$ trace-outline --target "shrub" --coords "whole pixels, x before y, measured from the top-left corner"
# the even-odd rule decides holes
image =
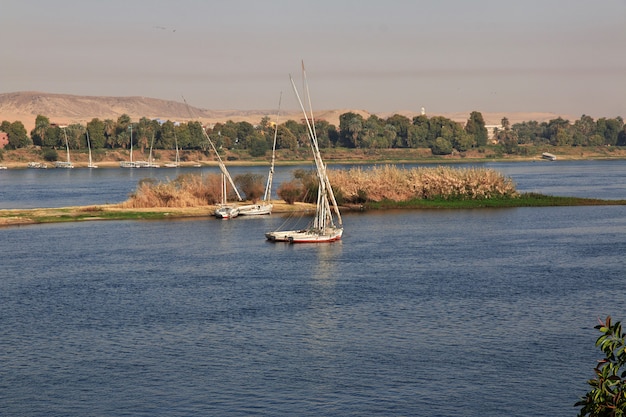
[[[282,199],[289,204],[293,204],[303,193],[303,188],[300,182],[293,180],[292,181],[286,182],[281,183],[277,191],[278,196]]]
[[[52,148],[48,148],[44,150],[42,155],[44,160],[51,162],[59,160],[58,159],[58,154],[56,150]]]
[[[259,198],[263,196],[265,189],[265,179],[263,175],[257,174],[247,173],[238,175],[234,178],[234,182],[245,195],[247,199],[256,202]]]
[[[620,321],[613,324],[609,315],[605,321],[594,327],[603,334],[596,340],[595,345],[600,348],[606,357],[600,360],[594,370],[596,376],[587,383],[593,388],[574,406],[582,406],[579,416],[604,417],[622,416],[626,415],[626,346],[625,337]]]

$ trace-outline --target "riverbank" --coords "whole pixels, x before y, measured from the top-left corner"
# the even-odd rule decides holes
[[[321,152],[325,162],[329,164],[362,164],[445,163],[511,161],[542,161],[541,153],[546,152],[556,155],[557,160],[581,160],[626,159],[626,147],[615,147],[599,146],[595,147],[547,146],[526,146],[523,153],[513,155],[503,154],[498,146],[489,146],[484,148],[455,153],[448,155],[433,155],[429,148],[408,149],[358,149],[336,148],[322,149]],[[34,148],[29,149],[3,150],[0,165],[13,169],[27,168],[30,162],[46,163],[51,169],[55,163],[43,159],[41,150]],[[94,163],[103,168],[118,168],[121,161],[128,161],[130,156],[127,150],[96,150],[93,155]],[[269,165],[269,155],[262,157],[251,157],[247,151],[228,150],[222,156],[227,165]],[[213,154],[199,151],[181,151],[181,167],[203,166],[218,166]],[[293,165],[311,162],[310,150],[306,149],[296,151],[284,150],[277,150],[276,165]],[[175,159],[175,150],[159,150],[154,153],[154,162],[162,167]],[[86,150],[70,152],[70,159],[76,168],[88,167],[88,155]],[[148,156],[136,150],[134,154],[134,160],[147,160]]]
[[[212,218],[216,206],[207,206],[180,208],[159,207],[142,209],[132,208],[123,208],[121,203],[110,205],[80,206],[74,207],[0,210],[0,227],[20,226],[38,224],[86,221],[125,220],[161,220],[191,218]],[[402,209],[465,209],[575,206],[626,205],[626,200],[609,200],[569,197],[548,196],[534,193],[527,193],[515,198],[499,198],[479,200],[431,200],[419,199],[403,202],[385,201],[374,203],[347,205],[341,207],[342,212],[353,211],[365,212],[371,210]],[[298,202],[291,204],[281,201],[272,201],[274,215],[285,215],[291,213],[313,213],[315,209],[315,204]]]

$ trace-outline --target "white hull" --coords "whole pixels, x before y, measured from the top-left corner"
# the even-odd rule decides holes
[[[318,230],[283,231],[267,232],[265,235],[268,240],[274,242],[303,243],[326,243],[340,240],[342,236],[343,230],[342,228],[329,228],[323,234]]]
[[[69,169],[74,168],[74,165],[70,162],[58,161],[56,162],[55,163],[55,167],[58,168],[64,168]]]
[[[223,206],[215,210],[214,214],[216,218],[227,219],[233,218],[237,217],[240,213],[239,212],[239,208],[237,207]]]
[[[267,215],[271,214],[273,206],[272,204],[254,204],[256,205],[251,205],[239,206],[239,215],[247,215],[249,216],[254,215]]]

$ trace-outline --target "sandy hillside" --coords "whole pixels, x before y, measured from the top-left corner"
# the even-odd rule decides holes
[[[36,116],[41,114],[49,118],[51,123],[66,124],[79,123],[83,125],[94,118],[115,120],[123,114],[129,115],[134,122],[142,117],[178,121],[199,120],[205,124],[223,123],[229,120],[236,122],[247,121],[255,125],[265,116],[273,118],[275,110],[210,110],[189,106],[182,102],[163,100],[145,97],[124,97],[82,96],[33,92],[0,93],[0,121],[21,121],[29,133],[34,127]],[[553,113],[482,113],[483,117],[488,125],[499,124],[503,117],[507,117],[511,123],[533,120],[540,122],[551,120],[560,116],[570,120],[577,119],[569,115],[560,115]],[[337,109],[316,111],[315,118],[324,120],[339,127],[339,116],[347,112],[354,112],[366,118],[370,116],[370,112],[363,110]],[[442,116],[464,123],[468,118],[471,111],[453,113],[427,114],[427,116]],[[397,111],[376,114],[383,119],[398,114],[411,118],[420,114],[416,111]],[[283,111],[281,119],[301,119],[300,111]]]

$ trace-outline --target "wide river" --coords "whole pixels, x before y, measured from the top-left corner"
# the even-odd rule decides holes
[[[328,245],[295,245],[266,243],[263,233],[279,227],[286,219],[276,214],[259,218],[85,222],[0,228],[0,415],[13,416],[507,416],[574,416],[580,410],[573,405],[586,391],[601,352],[595,347],[597,318],[626,319],[626,206],[592,206],[500,209],[388,211],[344,214],[344,240]],[[54,207],[124,201],[142,177],[169,178],[195,169],[122,170],[118,169],[18,170],[0,171],[0,208]],[[513,178],[519,191],[613,199],[626,199],[626,161],[483,163]],[[292,167],[280,167],[277,182],[290,178]],[[267,173],[262,167],[238,167],[231,171]]]

